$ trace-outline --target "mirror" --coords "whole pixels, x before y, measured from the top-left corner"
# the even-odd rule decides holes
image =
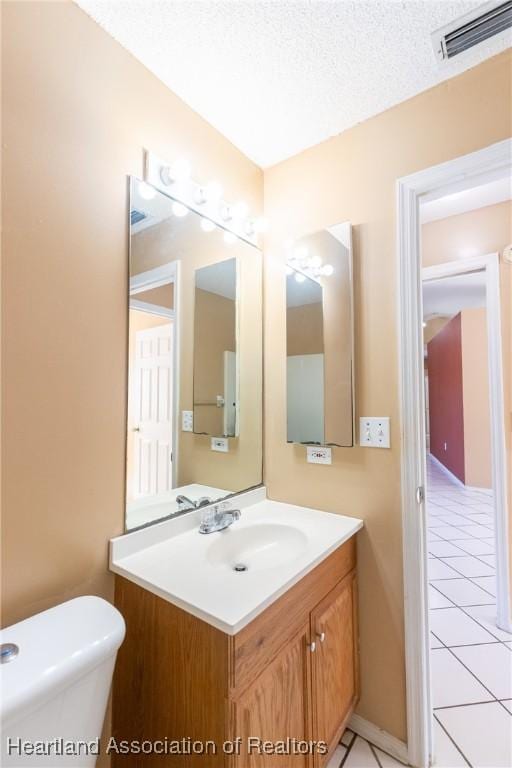
[[[287,403],[287,441],[293,443],[349,447],[354,446],[353,332],[353,302],[351,225],[347,222],[307,236],[296,242],[288,260],[286,285]]]
[[[194,433],[231,437],[238,436],[238,377],[237,354],[237,260],[233,258],[195,270],[194,354]]]
[[[262,261],[260,251],[144,182],[130,178],[130,252],[128,301],[129,313],[127,446],[126,469],[126,530],[141,527],[262,484]]]

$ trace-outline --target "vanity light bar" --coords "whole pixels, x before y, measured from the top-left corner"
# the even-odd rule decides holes
[[[250,217],[247,205],[242,202],[231,204],[222,199],[222,188],[216,181],[205,185],[200,185],[191,178],[189,164],[184,158],[171,163],[164,160],[149,150],[145,150],[144,163],[144,181],[156,188],[174,200],[177,206],[186,206],[222,228],[229,234],[237,237],[254,246],[258,246],[258,233],[264,230],[264,221],[260,219],[255,220]]]

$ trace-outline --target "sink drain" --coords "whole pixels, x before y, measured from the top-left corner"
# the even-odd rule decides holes
[[[248,570],[248,566],[246,564],[240,563],[238,563],[233,566],[233,570],[237,572],[244,572]]]

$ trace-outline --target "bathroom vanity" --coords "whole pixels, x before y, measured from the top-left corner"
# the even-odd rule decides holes
[[[126,620],[128,634],[119,655],[114,684],[113,709],[113,736],[119,740],[188,739],[216,744],[217,753],[189,755],[113,755],[113,765],[218,766],[249,768],[260,766],[324,766],[340,738],[358,698],[358,653],[356,552],[355,534],[363,524],[359,520],[266,500],[263,489],[238,496],[242,518],[225,531],[203,536],[198,533],[199,511],[114,539],[111,545],[111,567],[116,573],[116,605]],[[305,742],[326,742],[328,754],[319,746],[303,754]],[[228,754],[231,742],[240,754]],[[271,749],[285,750],[286,754],[269,754]]]

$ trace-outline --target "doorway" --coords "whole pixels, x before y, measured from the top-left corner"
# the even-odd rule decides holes
[[[404,561],[408,736],[409,761],[413,765],[424,768],[434,762],[436,747],[433,731],[428,599],[428,531],[425,498],[427,478],[425,411],[425,390],[420,233],[420,204],[487,183],[494,178],[512,175],[512,142],[508,140],[397,181],[398,233],[398,263],[400,287],[399,325],[402,441],[402,494]],[[509,574],[507,490],[507,462],[504,429],[503,377],[495,371],[489,384],[492,425],[500,425],[500,435],[496,427],[492,440],[493,462],[496,498],[502,499],[496,520],[497,560],[497,600],[499,628],[503,631],[510,629]],[[489,340],[490,354],[500,360],[501,321],[499,300],[487,303],[489,322],[500,331]],[[495,256],[486,263],[474,264],[473,269],[485,269],[487,296],[490,284],[494,286],[494,297],[499,296],[500,282],[498,260]],[[491,703],[497,709],[490,721],[498,726],[507,719],[507,709],[499,703]],[[473,738],[486,723],[480,718],[472,727]],[[479,765],[475,758],[462,756],[461,765]],[[442,737],[437,737],[437,748],[442,745]],[[453,746],[445,731],[441,732]],[[501,269],[510,269],[505,263]]]

